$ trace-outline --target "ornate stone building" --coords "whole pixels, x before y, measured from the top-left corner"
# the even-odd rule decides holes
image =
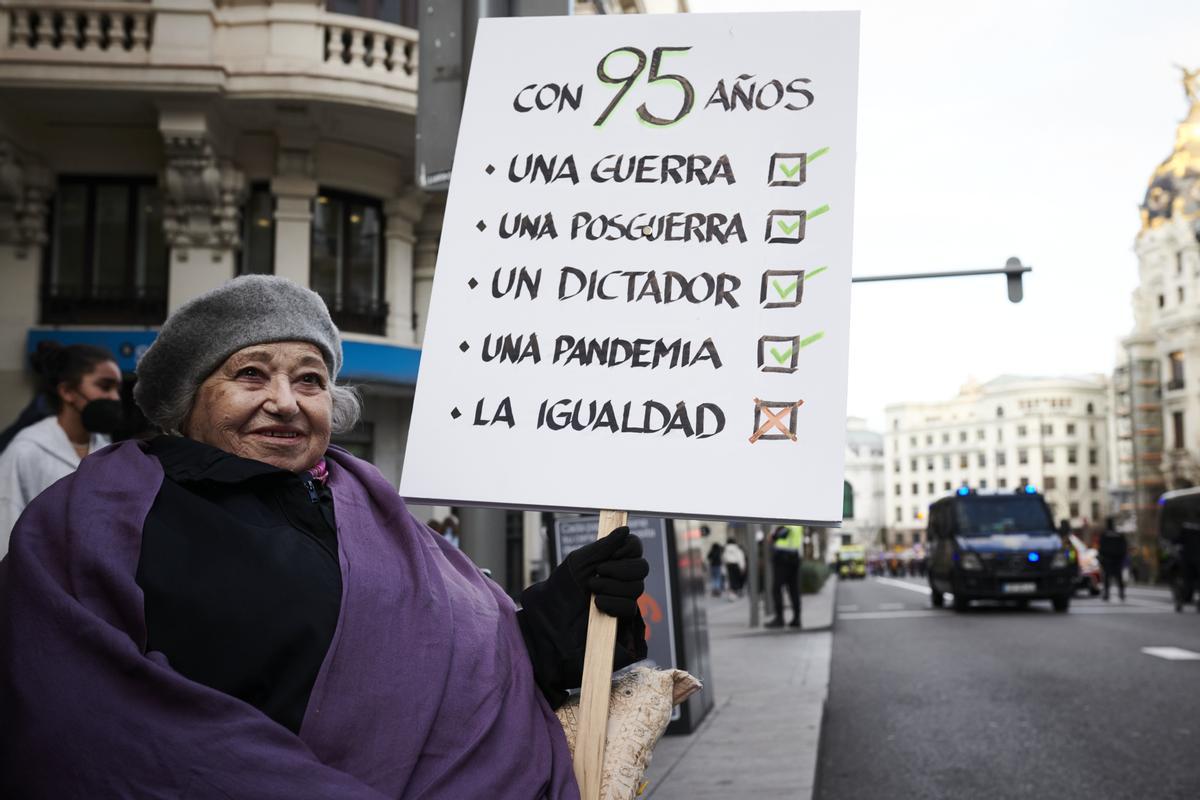
[[[1140,543],[1148,552],[1153,551],[1156,499],[1165,490],[1200,485],[1200,327],[1200,88],[1200,71],[1184,71],[1183,86],[1189,107],[1187,117],[1178,125],[1173,151],[1153,172],[1140,210],[1141,226],[1134,243],[1139,265],[1139,285],[1132,297],[1135,323],[1132,333],[1124,339],[1113,381],[1118,482],[1115,488],[1124,530],[1139,530]]]

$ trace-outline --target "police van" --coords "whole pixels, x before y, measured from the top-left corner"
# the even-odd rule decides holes
[[[1022,606],[1035,599],[1050,599],[1056,612],[1068,611],[1078,572],[1074,549],[1062,539],[1055,529],[1052,516],[1042,496],[1030,485],[1011,493],[986,492],[962,487],[955,494],[936,501],[930,507],[927,537],[929,553],[929,576],[932,602],[935,607],[944,607],[946,594],[952,594],[955,611],[966,611],[973,600],[1013,601]]]

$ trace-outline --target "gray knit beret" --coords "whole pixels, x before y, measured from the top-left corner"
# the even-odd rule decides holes
[[[134,399],[149,420],[165,429],[173,428],[181,404],[232,354],[251,345],[284,341],[309,342],[320,349],[332,380],[336,378],[342,364],[342,351],[339,333],[320,295],[280,276],[248,275],[237,278],[182,305],[167,319],[154,342],[138,363]]]

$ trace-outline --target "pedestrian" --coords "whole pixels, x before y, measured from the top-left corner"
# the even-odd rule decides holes
[[[450,513],[442,522],[440,531],[443,536],[454,548],[461,549],[460,538],[458,534],[459,522],[456,516]]]
[[[741,598],[743,587],[745,582],[746,554],[734,537],[730,536],[723,550],[722,558],[729,581],[729,596],[731,600],[736,597]]]
[[[1103,600],[1108,601],[1110,597],[1110,583],[1114,578],[1117,583],[1120,601],[1125,601],[1125,589],[1123,575],[1123,569],[1127,554],[1127,542],[1125,536],[1115,530],[1114,518],[1110,516],[1106,518],[1105,528],[1100,538],[1099,551],[1099,557],[1104,575],[1104,583]]]
[[[0,581],[0,797],[314,797],[365,800],[417,798],[578,798],[567,741],[553,710],[580,681],[590,603],[618,619],[612,666],[620,668],[645,657],[644,626],[636,605],[648,570],[639,539],[624,526],[574,552],[546,579],[521,593],[521,610],[464,555],[414,519],[392,485],[373,466],[330,444],[331,433],[353,427],[361,409],[353,391],[335,383],[343,359],[340,336],[319,296],[278,276],[251,275],[235,279],[175,310],[138,366],[137,403],[166,435],[107,448],[32,502],[16,528]]]
[[[122,375],[112,355],[107,349],[81,344],[63,346],[56,342],[42,341],[31,359],[38,382],[38,393],[53,414],[20,430],[0,456],[0,557],[7,551],[10,532],[27,505],[45,489],[77,468],[82,458],[110,443],[109,435],[119,425],[121,416],[120,391]]]
[[[713,542],[707,554],[710,574],[710,591],[712,596],[720,597],[723,591],[724,583],[724,563],[723,559],[724,547],[718,542]]]
[[[803,527],[796,525],[778,527],[773,534],[772,563],[773,575],[772,588],[775,616],[764,625],[768,628],[782,628],[784,624],[782,597],[783,589],[786,587],[793,614],[789,627],[801,628],[801,609],[799,576],[803,543]]]

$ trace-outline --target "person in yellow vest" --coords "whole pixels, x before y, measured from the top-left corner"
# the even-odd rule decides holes
[[[786,585],[793,614],[789,627],[801,628],[801,612],[799,574],[803,544],[803,526],[790,525],[777,527],[772,536],[773,542],[772,559],[773,577],[772,588],[775,616],[764,625],[768,628],[780,628],[784,627],[782,596],[782,590]]]

